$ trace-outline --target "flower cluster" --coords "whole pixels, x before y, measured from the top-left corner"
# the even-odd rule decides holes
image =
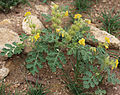
[[[76,34],[76,32],[79,32],[81,28],[82,28],[86,25],[91,23],[91,21],[87,19],[85,20],[82,19],[82,15],[80,14],[75,14],[74,17],[75,21],[74,22],[71,26],[67,31],[62,28],[61,26],[62,22],[62,18],[67,17],[65,16],[69,16],[69,11],[68,10],[65,12],[62,11],[64,10],[60,10],[59,6],[57,4],[53,4],[52,9],[52,14],[51,12],[52,17],[51,21],[52,19],[52,25],[53,31],[54,29],[56,33],[63,38],[64,37],[65,38],[67,42],[71,41],[72,39]],[[80,42],[78,43],[82,45],[85,46],[85,40],[84,42],[82,38],[82,41],[78,41]]]
[[[78,41],[80,45],[86,46],[85,45],[85,39],[83,37],[82,39]]]
[[[99,47],[105,47],[105,49],[108,49],[109,48],[110,40],[108,37],[105,37],[105,42],[103,43],[99,43]]]
[[[105,37],[105,41],[104,45],[107,50],[109,48],[110,40],[108,37]]]
[[[42,32],[38,29],[36,29],[36,25],[32,23],[32,21],[30,19],[29,15],[31,15],[31,12],[26,12],[24,16],[26,17],[27,23],[28,23],[30,28],[31,28],[31,33],[29,37],[29,40],[32,42],[36,42],[40,36],[40,32]]]
[[[114,63],[110,65],[112,65],[112,70],[117,68],[118,66],[118,62],[119,64],[118,59],[117,59],[113,62]]]
[[[65,35],[65,31],[61,26],[62,22],[62,18],[66,17],[70,14],[69,13],[68,11],[64,12],[61,11],[63,10],[60,10],[58,5],[57,4],[53,4],[52,7],[52,14],[51,12],[52,16],[52,20],[51,18],[52,22],[52,27],[56,32],[58,35],[64,37]]]
[[[116,60],[112,59],[110,61],[110,56],[107,56],[104,61],[105,65],[111,66],[112,68],[112,70],[117,68],[118,67],[118,63],[119,63],[117,58]]]
[[[87,19],[88,20],[84,20],[83,21],[82,16],[81,14],[75,14],[74,16],[75,22],[74,20],[74,24],[72,24],[70,29],[68,30],[68,34],[72,37],[74,37],[76,34],[77,31],[78,33],[81,29],[82,28],[88,24],[92,23],[91,22],[91,21]],[[84,33],[86,32],[84,31],[83,31]],[[83,46],[84,46],[84,45],[83,44]]]

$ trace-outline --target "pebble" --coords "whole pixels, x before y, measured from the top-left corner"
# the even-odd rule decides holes
[[[4,67],[4,64],[0,70],[0,80],[4,79],[9,73],[10,72],[8,68]]]
[[[114,90],[117,90],[117,87],[113,87]]]

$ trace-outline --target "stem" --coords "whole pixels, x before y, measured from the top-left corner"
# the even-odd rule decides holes
[[[78,48],[76,51],[76,57],[77,61],[75,71],[75,79],[77,82],[77,77],[79,72],[78,71],[78,62],[79,64],[78,55]]]

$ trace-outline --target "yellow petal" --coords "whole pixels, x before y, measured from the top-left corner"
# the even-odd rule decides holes
[[[105,41],[108,43],[110,43],[110,39],[107,37],[105,37]]]
[[[31,15],[31,12],[26,12],[24,16],[28,16]]]
[[[34,37],[36,41],[37,41],[37,40],[40,36],[38,32]]]
[[[83,38],[77,42],[80,43],[78,44],[85,46],[85,39]]]
[[[80,14],[75,14],[74,18],[77,19],[79,19],[83,16]]]
[[[68,16],[68,11],[66,11],[65,14],[65,16]]]
[[[118,65],[118,59],[116,59],[115,63],[116,65],[116,69]]]
[[[108,49],[108,45],[104,45],[106,49]]]
[[[56,29],[57,34],[59,31],[60,33],[60,29]]]
[[[85,19],[85,21],[87,24],[91,24],[91,20],[87,19]]]
[[[62,33],[62,37],[64,37],[64,33]]]

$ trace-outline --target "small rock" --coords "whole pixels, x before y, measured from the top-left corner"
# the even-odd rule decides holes
[[[35,5],[36,10],[39,11],[40,11],[41,14],[48,14],[49,10],[49,6],[47,5]]]
[[[12,30],[5,28],[0,28],[0,52],[2,52],[2,49],[7,47],[4,45],[7,44],[13,44],[11,43],[15,42],[21,43],[19,36],[19,35]],[[7,56],[1,57],[3,56],[0,56],[0,60],[4,60],[8,57]]]
[[[10,19],[4,19],[4,20],[0,22],[0,26],[7,25],[11,24],[11,23]]]
[[[31,34],[31,29],[28,22],[28,19],[25,18],[29,18],[29,21],[33,23],[31,24],[35,24],[36,25],[36,29],[35,27],[36,31],[38,29],[43,29],[44,27],[42,23],[37,17],[37,16],[30,15],[30,16],[24,18],[22,23],[22,27],[23,31],[25,31],[26,34]]]
[[[117,87],[113,87],[114,90],[117,90]]]
[[[107,2],[107,0],[103,0],[102,2]]]
[[[5,65],[5,61],[0,61],[0,65]]]
[[[12,44],[14,42],[20,42],[21,44],[20,40],[19,35],[13,31],[9,29],[5,28],[0,28],[0,52],[2,48],[5,48],[5,44]]]
[[[9,69],[5,67],[4,68],[4,64],[0,70],[0,80],[4,79],[9,73]]]

